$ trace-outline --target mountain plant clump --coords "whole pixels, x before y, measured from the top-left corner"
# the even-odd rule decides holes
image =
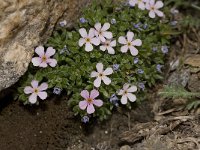
[[[35,50],[35,55],[27,73],[20,82],[21,86],[19,89],[19,99],[26,104],[38,104],[40,101],[52,96],[52,94],[60,95],[61,93],[69,98],[68,103],[76,115],[82,116],[82,122],[88,122],[90,117],[98,117],[102,120],[107,118],[115,107],[126,107],[130,109],[133,105],[145,99],[147,89],[153,86],[157,80],[162,80],[162,68],[164,64],[164,57],[168,51],[171,30],[170,21],[167,15],[168,9],[162,1],[146,0],[131,0],[127,3],[115,3],[110,0],[104,0],[98,1],[94,0],[90,6],[82,12],[82,16],[72,30],[65,28],[66,22],[61,22],[59,27],[54,33],[45,46],[38,46]]]

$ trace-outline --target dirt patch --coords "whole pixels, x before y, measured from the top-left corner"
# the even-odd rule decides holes
[[[29,107],[21,105],[18,101],[13,101],[11,96],[7,96],[1,101],[0,123],[0,150],[45,150],[43,149],[53,150],[57,149],[64,150],[64,149],[75,150],[82,149],[89,150],[92,148],[98,148],[107,147],[107,149],[119,149],[120,145],[120,141],[119,136],[122,132],[126,131],[133,127],[135,123],[140,122],[146,122],[151,121],[153,117],[151,105],[148,101],[144,103],[136,109],[130,112],[122,110],[116,110],[116,111],[109,121],[103,123],[97,122],[91,122],[91,124],[87,125],[82,124],[79,120],[75,118],[67,106],[67,100],[64,98],[60,99],[62,100],[56,99],[47,100],[39,105],[40,106]]]

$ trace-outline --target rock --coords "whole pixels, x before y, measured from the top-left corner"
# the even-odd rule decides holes
[[[47,40],[58,21],[62,16],[66,16],[65,20],[67,21],[67,26],[71,26],[77,18],[82,7],[88,3],[88,0],[19,0],[0,0],[0,63],[0,91],[8,87],[17,82],[20,77],[25,73],[31,60],[34,51],[34,47],[38,45],[43,45]]]
[[[174,71],[175,70],[179,67],[180,63],[180,61],[181,60],[177,59],[170,62],[170,71]]]
[[[168,79],[168,84],[170,85],[181,86],[185,87],[187,84],[189,80],[190,76],[190,69],[183,69],[180,71],[176,71],[171,74]]]
[[[187,58],[184,63],[188,65],[190,65],[194,67],[200,67],[200,55],[198,54],[194,55],[192,55]]]
[[[191,75],[188,83],[188,87],[191,92],[200,92],[200,81],[197,74],[192,74],[194,75]]]
[[[129,145],[125,145],[121,147],[120,150],[131,150],[131,147]]]

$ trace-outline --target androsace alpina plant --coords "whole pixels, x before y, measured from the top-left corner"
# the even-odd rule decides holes
[[[57,63],[53,66],[48,66],[44,68],[36,67],[40,65],[31,64],[27,73],[21,81],[21,86],[19,89],[20,98],[25,104],[29,104],[28,95],[23,91],[26,86],[30,84],[33,79],[39,82],[48,82],[48,96],[52,93],[56,95],[62,94],[63,96],[72,95],[67,101],[74,113],[82,117],[82,121],[86,123],[93,117],[98,117],[102,120],[107,118],[115,107],[119,107],[132,108],[136,104],[144,99],[148,88],[153,86],[157,80],[162,80],[162,68],[164,64],[164,57],[167,53],[166,49],[163,53],[163,46],[169,46],[170,35],[161,33],[173,30],[168,22],[167,14],[161,15],[162,10],[165,14],[165,9],[161,9],[161,1],[136,1],[130,0],[129,4],[123,2],[118,4],[114,3],[110,0],[102,0],[100,1],[94,0],[90,6],[82,12],[82,15],[73,29],[68,30],[63,25],[57,29],[44,47],[51,47],[56,50],[55,55],[52,50],[50,59],[55,59]],[[36,53],[40,54],[37,49]]]

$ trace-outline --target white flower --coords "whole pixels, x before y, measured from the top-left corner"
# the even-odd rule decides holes
[[[115,50],[112,48],[116,46],[116,40],[112,41],[111,40],[107,40],[102,44],[104,45],[100,46],[100,49],[103,51],[108,50],[108,53],[111,54],[115,54]]]
[[[113,74],[111,73],[113,73],[113,69],[111,68],[107,68],[104,72],[103,68],[103,64],[101,63],[97,63],[96,67],[97,71],[98,72],[94,71],[91,73],[91,77],[97,77],[94,81],[94,86],[96,87],[100,87],[101,83],[101,80],[103,80],[103,82],[107,85],[109,85],[111,83],[111,79],[106,76]]]
[[[138,54],[138,50],[133,46],[140,46],[142,45],[142,41],[139,39],[134,40],[133,37],[134,37],[134,33],[129,31],[128,33],[127,31],[127,40],[124,36],[120,36],[118,40],[118,41],[120,44],[124,44],[125,45],[121,47],[121,51],[122,53],[126,53],[128,50],[129,48],[131,53],[134,57],[135,56]]]
[[[48,84],[47,83],[43,83],[40,85],[39,86],[39,82],[35,80],[34,79],[31,83],[31,86],[26,86],[24,90],[24,93],[27,94],[31,94],[29,97],[29,101],[31,104],[35,104],[37,102],[37,98],[39,95],[40,99],[45,100],[47,97],[47,92],[44,90],[47,90],[48,86]]]
[[[134,85],[129,88],[130,85],[126,83],[125,85],[124,83],[123,89],[120,90],[118,94],[118,95],[122,95],[121,102],[123,104],[127,104],[127,99],[128,99],[132,102],[136,101],[136,96],[133,94],[132,93],[137,91],[137,87],[135,86]]]
[[[95,26],[95,30],[96,28],[95,32],[95,36],[99,38],[101,42],[105,42],[107,38],[108,39],[111,39],[113,37],[112,32],[106,31],[110,28],[110,24],[109,23],[105,23],[102,28],[101,23],[96,23]]]
[[[147,3],[146,4],[146,9],[149,10],[149,17],[151,18],[155,18],[156,15],[160,16],[158,17],[163,17],[164,16],[163,12],[162,12],[159,10],[158,9],[162,8],[164,5],[162,1],[159,1],[155,2],[155,0],[151,0]]]
[[[36,57],[32,58],[32,62],[34,66],[38,66],[44,68],[46,68],[49,64],[51,67],[55,67],[57,64],[57,60],[52,58],[51,58],[56,52],[56,50],[52,47],[48,47],[46,52],[44,51],[44,47],[42,46],[38,46],[35,50],[35,51],[39,56],[40,57]]]
[[[137,4],[139,9],[144,10],[145,10],[145,3],[148,1],[146,0],[129,0],[129,4],[132,6],[135,6]]]
[[[95,32],[93,28],[92,27],[89,31],[89,34],[87,34],[87,32],[85,28],[81,28],[80,30],[79,28],[79,32],[82,37],[83,38],[80,38],[79,42],[79,46],[82,47],[85,43],[85,50],[88,52],[93,50],[93,46],[92,44],[96,45],[97,47],[100,43],[100,40],[97,38],[95,36],[94,32]]]

